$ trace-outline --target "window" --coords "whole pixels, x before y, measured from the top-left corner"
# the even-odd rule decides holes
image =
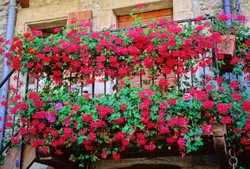
[[[167,9],[164,9],[155,11],[147,12],[143,12],[143,14],[137,14],[137,18],[140,17],[142,18],[141,21],[144,24],[142,25],[150,24],[148,23],[154,19],[155,19],[156,23],[170,15],[171,18],[173,18],[173,9],[171,8]],[[145,75],[141,76],[143,77],[138,76],[134,77],[133,81],[132,86],[137,87],[139,84],[140,86],[140,79],[142,79],[142,87],[146,89],[148,89],[153,83],[157,85],[159,84],[160,79],[165,79],[165,77],[161,75],[156,79],[153,80],[155,81],[150,81],[150,78]],[[131,24],[135,22],[135,19],[130,15],[125,15],[121,16],[118,16],[117,19],[117,28],[120,28],[131,27]],[[172,73],[167,76],[168,82],[169,83],[168,87],[175,86],[174,81],[175,76],[174,73]]]
[[[157,23],[161,20],[168,16],[171,16],[169,17],[173,18],[173,11],[171,7],[170,9],[166,9],[154,11],[148,12],[143,13],[143,16],[141,13],[137,14],[137,18],[140,17],[142,18],[141,21],[144,24],[142,25],[150,24],[148,23],[154,19],[155,19],[156,23]],[[120,28],[131,27],[131,24],[135,22],[134,18],[133,18],[129,15],[125,15],[123,16],[118,16],[117,19],[117,28]]]

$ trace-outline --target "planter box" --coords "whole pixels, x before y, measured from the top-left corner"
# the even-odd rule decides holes
[[[235,57],[236,41],[235,37],[234,35],[226,36],[228,35],[223,35],[221,36],[222,40],[222,44],[218,45],[219,52],[217,53],[222,54],[229,55],[233,57],[234,55]]]

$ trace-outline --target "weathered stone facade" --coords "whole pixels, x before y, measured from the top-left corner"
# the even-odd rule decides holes
[[[194,16],[196,17],[200,15],[206,16],[210,15],[214,15],[215,12],[221,10],[223,10],[223,0],[192,0]]]
[[[5,38],[6,36],[7,29],[8,17],[8,10],[9,0],[0,0],[0,37],[1,37]],[[3,55],[0,55],[0,80],[2,77],[2,70],[3,64],[2,66],[3,60]]]

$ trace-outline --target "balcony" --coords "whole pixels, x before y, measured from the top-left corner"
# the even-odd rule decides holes
[[[176,156],[211,155],[217,154],[221,168],[226,168],[230,165],[241,165],[249,168],[249,163],[246,159],[249,152],[250,136],[249,130],[250,126],[248,93],[244,85],[244,78],[248,78],[249,66],[248,50],[249,44],[249,35],[243,25],[245,21],[244,16],[237,16],[233,19],[221,13],[214,16],[193,18],[176,21],[163,20],[159,23],[144,25],[138,20],[133,27],[122,29],[114,29],[110,28],[97,32],[87,32],[86,28],[90,22],[78,26],[74,19],[69,27],[55,30],[55,33],[46,38],[41,37],[41,32],[37,30],[15,37],[9,53],[5,54],[13,69],[0,86],[8,81],[12,82],[8,89],[9,93],[8,99],[3,98],[1,104],[6,107],[5,136],[11,136],[4,139],[1,154],[12,145],[19,148],[11,150],[20,155],[17,165],[21,168],[29,168],[35,161],[55,167],[89,167],[90,163],[103,159],[118,159],[123,158]],[[226,24],[231,20],[231,25]]]

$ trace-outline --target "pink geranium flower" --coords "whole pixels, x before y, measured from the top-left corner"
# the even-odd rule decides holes
[[[138,9],[142,9],[144,6],[144,4],[138,4],[136,8]]]
[[[185,93],[183,96],[183,100],[186,101],[188,101],[192,99],[192,97],[190,93]]]
[[[59,109],[63,108],[63,107],[62,103],[57,103],[53,105],[57,108],[55,109]]]

